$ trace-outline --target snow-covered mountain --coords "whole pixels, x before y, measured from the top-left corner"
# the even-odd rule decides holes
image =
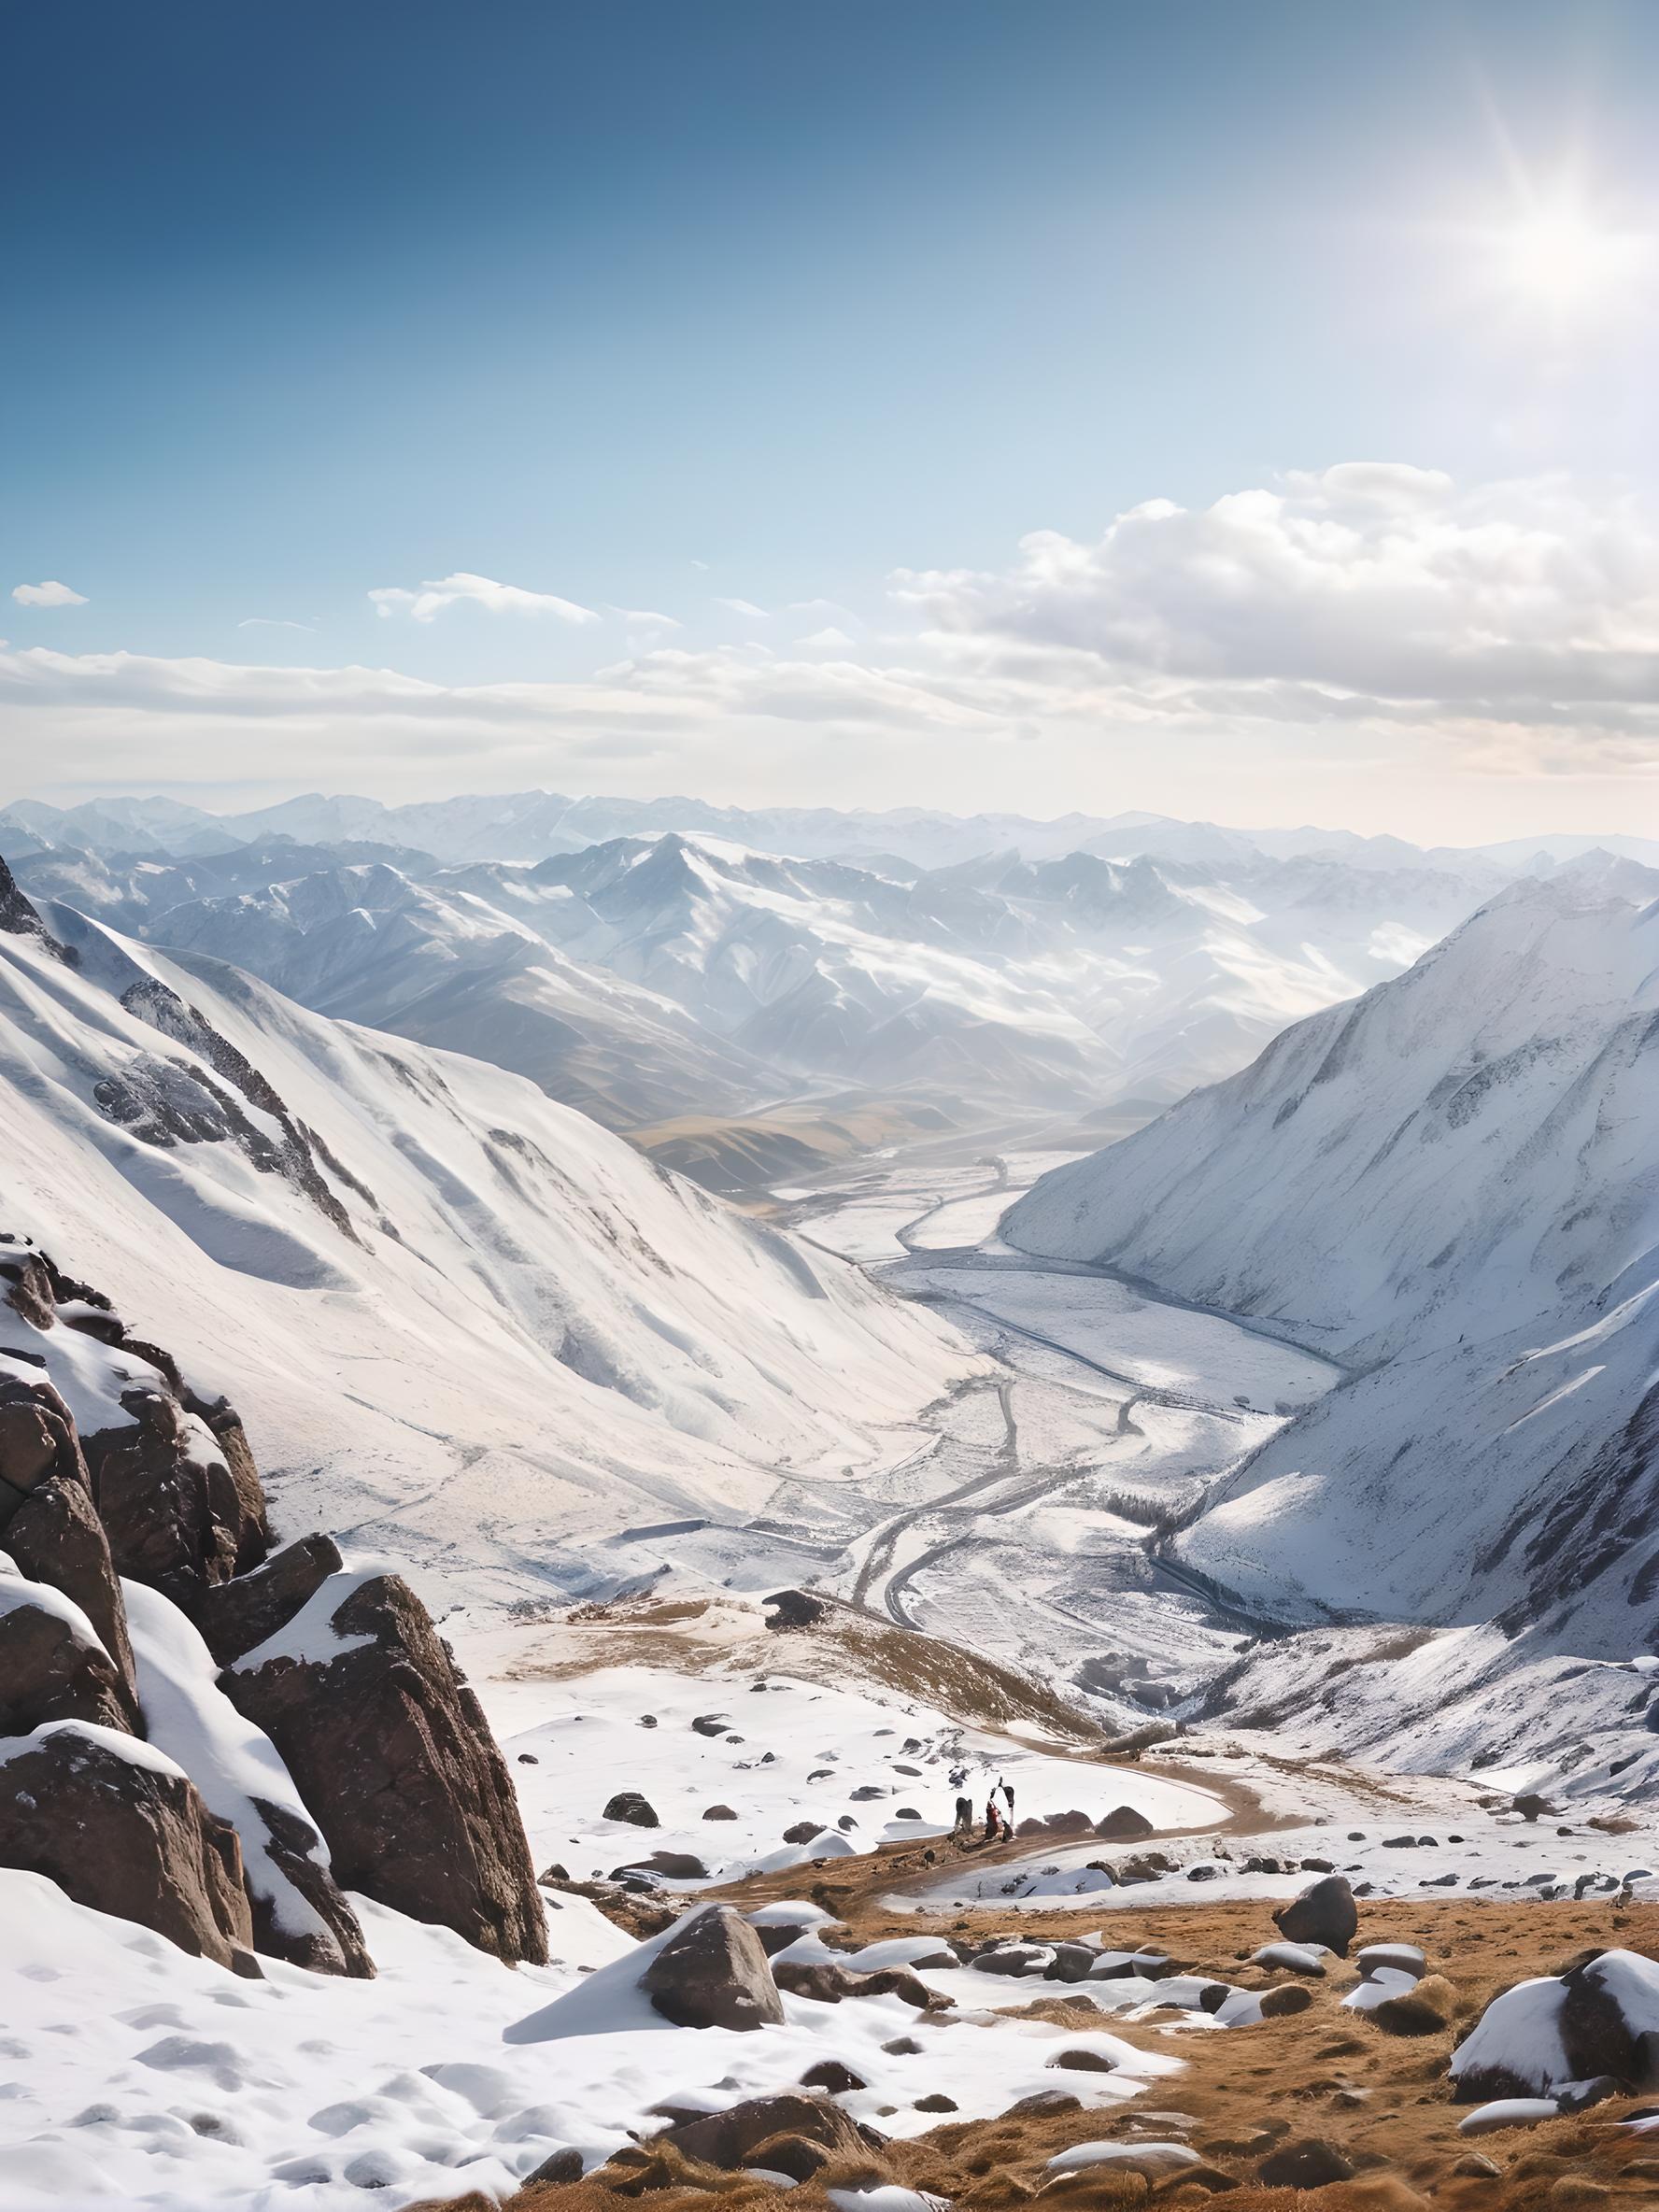
[[[451,863],[477,859],[529,863],[618,838],[674,831],[793,857],[851,859],[878,867],[890,860],[927,871],[1009,851],[1034,861],[1082,850],[1101,858],[1237,864],[1255,859],[1333,858],[1366,869],[1431,868],[1465,877],[1483,872],[1488,891],[1517,873],[1546,872],[1599,846],[1652,865],[1659,864],[1659,839],[1623,835],[1547,835],[1479,848],[1419,848],[1398,838],[1313,826],[1250,830],[1137,812],[1105,817],[1078,813],[1045,820],[1012,814],[955,815],[936,809],[845,810],[825,807],[728,808],[682,795],[649,800],[530,793],[470,795],[392,806],[366,797],[312,793],[240,814],[218,815],[168,799],[116,799],[61,809],[35,801],[0,807],[0,845],[13,853],[56,844],[105,852],[216,853],[237,842],[265,843],[276,837],[318,845],[358,840],[417,847]]]
[[[1428,869],[1359,870],[1333,860],[1112,863],[1085,854],[1032,863],[1006,854],[932,872],[878,872],[842,861],[791,859],[672,832],[589,847],[529,867],[489,862],[444,869],[416,854],[401,867],[364,858],[290,874],[287,862],[328,862],[329,849],[276,844],[178,863],[50,851],[18,862],[27,890],[64,899],[153,943],[228,957],[312,1008],[496,1061],[614,1127],[738,1113],[805,1086],[925,1096],[956,1116],[998,1110],[1071,1111],[1100,1099],[1166,1099],[1237,1069],[1285,1023],[1396,970],[1465,914],[1479,894],[1468,880]]]
[[[1432,1726],[1456,1731],[1498,1682],[1530,1667],[1536,1713],[1565,1666],[1626,1659],[1659,1638],[1659,1554],[1652,1536],[1659,1401],[1659,876],[1624,861],[1593,862],[1511,886],[1400,977],[1286,1030],[1243,1074],[1191,1097],[1124,1143],[1049,1175],[1011,1211],[1002,1234],[1022,1251],[1098,1262],[1164,1291],[1241,1315],[1344,1363],[1349,1379],[1233,1473],[1174,1542],[1173,1559],[1281,1620],[1365,1619],[1460,1625],[1413,1661],[1417,1699],[1444,1708]],[[1384,1691],[1400,1712],[1412,1705],[1396,1674]],[[1489,1743],[1502,1699],[1479,1721]],[[1509,1722],[1527,1709],[1510,1684]]]
[[[855,1482],[907,1448],[909,1417],[976,1364],[950,1333],[828,1255],[813,1254],[649,1165],[621,1141],[504,1071],[318,1016],[205,955],[163,957],[61,905],[33,909],[0,871],[0,1117],[8,1226],[64,1254],[113,1297],[132,1328],[165,1340],[206,1395],[227,1390],[262,1438],[278,1529],[291,1482],[305,1524],[348,1531],[468,1590],[508,1596],[582,1586],[581,1543],[623,1528],[691,1515],[747,1518],[791,1471]]]
[[[287,848],[265,847],[267,878],[218,895],[195,896],[184,878],[231,872],[222,861],[167,868],[147,861],[127,870],[87,857],[77,866],[55,855],[19,864],[29,890],[52,889],[144,938],[183,952],[204,952],[247,969],[309,1008],[492,1061],[610,1127],[628,1127],[696,1110],[710,1114],[736,1113],[778,1089],[778,1075],[701,1026],[674,1002],[565,957],[508,909],[455,880],[418,881],[386,862],[317,866],[309,873],[286,874]],[[291,848],[319,864],[329,858],[321,849]]]

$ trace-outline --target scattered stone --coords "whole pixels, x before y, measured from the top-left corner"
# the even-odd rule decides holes
[[[1262,1946],[1251,1955],[1251,1964],[1270,1968],[1279,1968],[1314,1978],[1324,1978],[1327,1972],[1317,1946],[1293,1943],[1278,1943]]]
[[[720,1804],[704,1809],[701,1817],[705,1821],[735,1821],[739,1817],[736,1811],[728,1806]]]
[[[1294,1943],[1318,1943],[1344,1958],[1359,1924],[1353,1891],[1345,1877],[1332,1874],[1321,1879],[1271,1916],[1284,1938]]]
[[[694,1717],[689,1724],[692,1731],[704,1737],[714,1738],[727,1735],[730,1725],[730,1722],[722,1716],[711,1714]]]
[[[1483,2179],[1496,2179],[1501,2177],[1503,2169],[1492,2158],[1478,2152],[1468,2152],[1459,2159],[1451,2169],[1453,2176],[1464,2178]]]
[[[778,1990],[757,1932],[730,1906],[716,1904],[698,1913],[676,1931],[646,1966],[639,1983],[655,2010],[679,2027],[719,2027],[746,2031],[782,2022],[785,2017]]]
[[[583,2177],[584,2166],[581,2153],[573,2148],[565,2147],[554,2151],[523,2178],[523,2187],[538,2184],[560,2186],[579,2181]]]
[[[814,2063],[801,2077],[801,2087],[820,2089],[832,2095],[851,2092],[862,2090],[868,2086],[864,2078],[839,2059],[827,2059]]]
[[[1355,1955],[1355,1964],[1363,1978],[1371,1979],[1379,1970],[1405,1973],[1420,1979],[1426,1971],[1425,1954],[1418,1947],[1405,1943],[1382,1942],[1363,1947]]]
[[[655,1828],[660,1825],[658,1814],[642,1794],[632,1790],[615,1794],[604,1806],[602,1817],[643,1828]]]
[[[887,2055],[903,2056],[919,2054],[923,2046],[913,2037],[904,2035],[883,2044],[881,2048]]]
[[[1309,2009],[1312,2002],[1312,1992],[1303,1984],[1285,1984],[1261,1992],[1258,2007],[1264,2019],[1285,2017]]]
[[[668,1880],[689,1880],[706,1879],[710,1871],[703,1861],[693,1854],[659,1849],[645,1859],[627,1864],[613,1870],[611,1879],[619,1880],[631,1875],[642,1874],[657,1876]]]
[[[1111,2073],[1116,2070],[1115,2062],[1110,2058],[1084,2048],[1074,2048],[1060,2051],[1045,2063],[1049,2067],[1061,2070],[1104,2073]]]
[[[825,1824],[807,1821],[797,1822],[783,1832],[783,1841],[789,1844],[805,1844],[825,1832]]]
[[[885,1786],[871,1784],[865,1784],[855,1788],[850,1794],[850,1802],[868,1802],[879,1799],[890,1794]]]
[[[1352,2177],[1354,2171],[1352,2162],[1338,2147],[1319,2137],[1305,2137],[1294,2141],[1270,2153],[1257,2167],[1257,2176],[1266,2185],[1298,2190],[1316,2190]]]
[[[1465,2135],[1479,2135],[1513,2127],[1531,2127],[1560,2117],[1560,2108],[1553,2098],[1521,2097],[1496,2100],[1483,2105],[1464,2116],[1458,2123],[1458,2133]]]
[[[919,2111],[932,2113],[954,2112],[959,2108],[956,2101],[943,2092],[933,2092],[913,2101],[913,2108]]]
[[[1139,1840],[1156,1833],[1155,1823],[1132,1806],[1122,1805],[1113,1808],[1094,1824],[1094,1833],[1103,1838],[1114,1840]]]
[[[827,1602],[797,1589],[786,1589],[773,1594],[761,1601],[768,1609],[765,1625],[772,1631],[787,1632],[811,1628],[825,1619],[830,1609]]]
[[[752,2162],[767,2164],[769,2170],[787,2171],[760,2154],[777,2149],[779,2137],[803,2140],[839,2156],[863,2157],[868,2148],[854,2120],[839,2106],[827,2098],[786,2091],[749,2099],[666,2131],[658,2140],[671,2144],[686,2157],[731,2172]]]

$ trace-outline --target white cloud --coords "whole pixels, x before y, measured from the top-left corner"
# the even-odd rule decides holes
[[[743,598],[716,597],[714,603],[744,617],[759,619],[771,619],[768,611]]]
[[[631,628],[641,630],[680,629],[682,625],[677,619],[656,611],[611,607],[608,611],[618,617]]]
[[[47,580],[37,584],[21,584],[14,588],[11,596],[21,605],[44,608],[56,608],[89,603],[86,598],[60,581]]]
[[[1659,787],[1659,535],[1628,495],[1553,479],[1462,488],[1432,471],[1353,462],[1230,494],[1201,509],[1147,501],[1087,541],[1050,532],[1026,538],[1004,569],[900,574],[883,634],[827,625],[773,653],[753,636],[695,650],[647,610],[610,610],[630,627],[626,654],[580,681],[440,685],[388,669],[272,667],[117,654],[0,651],[0,767],[15,787],[47,753],[77,761],[77,775],[127,778],[136,757],[155,780],[222,781],[235,762],[264,782],[438,792],[461,788],[701,789],[723,796],[923,803],[947,789],[962,806],[1014,803],[1031,811],[1131,805],[1256,820],[1317,814],[1453,837],[1448,788],[1488,794],[1464,803],[1470,835],[1538,828],[1570,803],[1613,815]],[[425,588],[447,604],[478,579],[451,578]],[[399,593],[391,603],[413,614],[421,594]]]
[[[1659,699],[1659,536],[1624,495],[1599,496],[1552,478],[1461,489],[1438,473],[1368,462],[1232,493],[1199,510],[1154,501],[1122,515],[1093,543],[1042,531],[1023,540],[1018,560],[1003,573],[906,572],[895,579],[895,597],[961,656],[963,645],[1046,665],[1056,682],[1071,659],[1077,682],[1109,675],[1155,693],[1160,686],[1286,688],[1391,716],[1402,707],[1496,722],[1594,722],[1613,708],[1650,724]]]
[[[271,628],[315,633],[315,625],[281,618],[248,617],[240,621],[236,624],[237,629],[259,628]]]
[[[418,590],[391,587],[372,588],[367,595],[381,617],[390,617],[404,613],[424,625],[450,607],[462,603],[476,603],[490,612],[554,617],[567,623],[582,625],[600,619],[594,611],[553,594],[532,591],[464,572],[458,572],[443,579],[423,583]]]

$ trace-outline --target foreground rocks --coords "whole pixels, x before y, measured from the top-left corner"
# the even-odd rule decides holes
[[[758,1932],[730,1906],[718,1905],[701,1911],[672,1936],[647,1965],[639,1983],[656,2011],[677,2026],[696,2028],[718,2027],[744,2032],[781,2022],[785,2017],[779,1992]]]
[[[274,1741],[328,1844],[337,1881],[414,1918],[445,1925],[505,1960],[546,1961],[546,1923],[507,1770],[473,1692],[462,1680],[418,1599],[400,1576],[388,1575],[330,1577],[292,1621],[227,1670],[223,1683],[234,1705]]]
[[[45,1875],[77,1902],[151,1928],[189,1952],[255,1975],[252,1919],[236,1833],[209,1812],[191,1782],[171,1763],[130,1737],[70,1722],[39,1730],[0,1767],[0,1864]]]
[[[395,1575],[348,1575],[332,1539],[314,1535],[270,1555],[269,1516],[253,1455],[233,1408],[192,1392],[165,1351],[133,1338],[107,1300],[24,1240],[0,1238],[0,1864],[44,1873],[82,1904],[135,1921],[222,1964],[248,1957],[250,1942],[316,1970],[368,1975],[373,1967],[343,1884],[458,1934],[507,1960],[546,1958],[545,1918],[509,1779],[481,1709],[414,1593]],[[281,1805],[246,1793],[220,1764],[210,1708],[230,1718],[221,1691],[279,1753],[296,1792]],[[159,1717],[143,1711],[122,1577],[134,1609],[170,1657],[146,1675],[142,1696],[166,1698],[168,1740],[206,1761],[196,1783],[142,1740]],[[281,1908],[280,1883],[297,1893],[319,1923]],[[54,1371],[88,1423],[79,1433]],[[244,1836],[209,1808],[209,1798],[244,1824]],[[245,1858],[268,1870],[250,1887]]]

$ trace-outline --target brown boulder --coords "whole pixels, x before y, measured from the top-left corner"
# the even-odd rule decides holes
[[[1273,1921],[1287,1941],[1322,1944],[1340,1957],[1345,1957],[1358,1928],[1358,1912],[1350,1884],[1343,1876],[1333,1874],[1323,1877],[1272,1914]]]
[[[721,2027],[743,2032],[782,2022],[785,2017],[776,1983],[757,1933],[732,1907],[716,1904],[688,1918],[666,1941],[647,1964],[639,1983],[656,2011],[677,2026],[698,2028]],[[789,2122],[781,2119],[765,2132],[772,2134],[786,2129]]]
[[[119,1582],[72,1421],[64,1403],[49,1382],[30,1383],[0,1379],[0,1545],[27,1579],[50,1585],[73,1600],[87,1616],[119,1678],[129,1726],[136,1723],[137,1711],[132,1654]]]
[[[852,2118],[826,2097],[786,2091],[748,2100],[672,2128],[656,2140],[671,2142],[685,2157],[728,2170],[763,2162],[756,2156],[761,2146],[778,2137],[801,2138],[839,2156],[867,2156],[865,2142]]]
[[[46,1722],[78,1719],[120,1731],[129,1730],[134,1717],[130,1694],[107,1655],[58,1609],[54,1609],[42,1585],[0,1582],[0,1737],[26,1736]],[[42,1589],[43,1602],[34,1602],[28,1592]]]
[[[194,1621],[219,1665],[226,1667],[266,1641],[291,1620],[332,1575],[343,1570],[343,1557],[332,1538],[315,1534],[283,1547],[252,1571],[200,1591],[193,1608]]]
[[[271,1737],[329,1845],[335,1881],[419,1920],[443,1924],[505,1960],[546,1961],[546,1921],[508,1772],[478,1704],[411,1588],[394,1574],[327,1581],[270,1643],[248,1653],[220,1679],[234,1703]]]
[[[1118,1840],[1137,1840],[1156,1833],[1155,1823],[1135,1808],[1126,1804],[1113,1809],[1095,1824],[1094,1833],[1103,1838]]]
[[[81,1439],[92,1489],[120,1574],[160,1589],[190,1614],[194,1612],[202,1592],[262,1563],[269,1546],[264,1497],[239,1426],[232,1417],[221,1439],[180,1404],[158,1373],[154,1388],[126,1389],[121,1401],[134,1420]]]
[[[191,1953],[257,1974],[251,1954],[253,1934],[236,1831],[209,1812],[191,1782],[147,1747],[69,1722],[38,1732],[0,1768],[0,1864],[43,1874],[81,1905],[149,1927]]]

